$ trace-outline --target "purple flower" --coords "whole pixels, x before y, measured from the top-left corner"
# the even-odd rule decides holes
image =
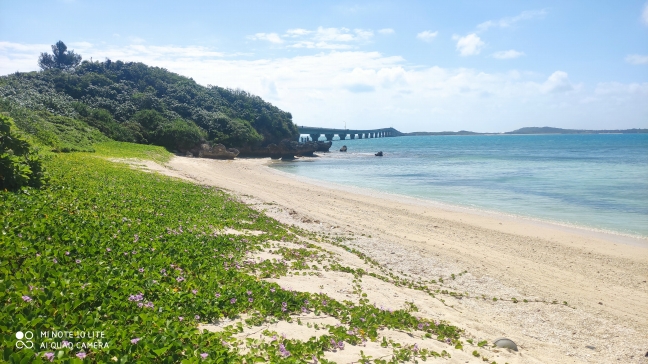
[[[249,297],[251,298],[248,298],[249,303],[250,302],[253,302],[253,298]]]
[[[32,298],[26,295],[23,295],[22,297],[23,301],[27,302],[31,302],[32,300]]]
[[[126,251],[124,254],[125,256],[129,254],[127,253]]]
[[[203,358],[201,359],[206,359],[208,357],[208,353],[202,353],[199,355]]]
[[[337,345],[340,350],[344,350],[345,345],[343,341],[340,341]]]
[[[142,308],[144,304],[141,302],[140,302],[136,305],[140,308]]]
[[[137,344],[141,339],[142,338],[134,338],[129,341],[133,344]]]
[[[233,297],[230,301],[231,304],[234,304],[236,301],[235,297],[234,299]]]
[[[67,250],[65,253],[66,256],[69,256],[70,254],[69,250],[68,252]]]
[[[220,293],[215,293],[215,297],[218,298],[221,296]]]
[[[155,305],[151,302],[148,302],[143,306],[149,308],[153,308],[154,306]]]
[[[77,259],[75,262],[78,264],[81,263],[81,260]]]
[[[248,290],[247,293],[249,295],[253,294],[252,293],[252,292]]]
[[[48,352],[44,354],[44,357],[51,362],[52,360],[53,362],[54,354],[53,352],[52,352]]]
[[[58,263],[57,259],[54,258],[53,261],[53,263],[56,263],[54,264]]]
[[[323,300],[322,303],[323,306],[326,306],[327,305],[327,301],[325,300]]]
[[[107,253],[108,252],[111,252],[111,248],[106,248]]]
[[[196,295],[198,291],[195,289],[194,288],[191,292],[195,295]]]
[[[275,288],[271,288],[270,291],[270,292],[275,293],[276,289],[275,291]]]
[[[138,254],[137,253],[136,251],[132,251],[133,256],[134,254]]]
[[[282,307],[287,307],[287,303],[286,302],[282,302]]]
[[[36,257],[40,257],[41,255],[42,254],[38,253],[37,252]]]
[[[185,280],[183,277],[177,277],[176,280],[177,282],[181,282]]]
[[[77,357],[82,360],[87,356],[85,352],[80,352],[76,354]]]
[[[316,356],[314,354],[312,357],[313,363],[311,364],[317,364],[318,362],[318,360]]]
[[[138,242],[139,238],[138,234],[135,234],[134,237],[134,242]]]
[[[421,323],[418,324],[418,329],[421,330],[423,329],[424,325]]]
[[[283,357],[287,357],[291,355],[289,351],[288,352],[283,344],[280,344],[279,347],[279,351],[280,353]]]
[[[166,272],[166,268],[165,270],[164,268],[160,270],[160,273],[165,273]]]
[[[178,317],[179,321],[183,321],[185,319],[181,316]]]
[[[307,300],[304,300],[305,305],[308,305],[309,303],[310,302],[306,299]]]
[[[144,273],[144,269],[143,268],[139,268],[138,270],[140,273]]]
[[[415,343],[412,350],[416,353],[417,352],[419,351],[419,347],[418,347],[417,343]]]
[[[200,316],[198,315],[196,315],[194,316],[195,320],[199,320],[200,318]]]
[[[62,341],[62,346],[65,347],[72,348],[72,343],[65,340]]]

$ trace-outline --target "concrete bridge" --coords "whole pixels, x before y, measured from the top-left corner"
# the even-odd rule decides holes
[[[339,136],[340,140],[345,140],[348,136],[352,139],[359,138],[357,139],[370,138],[393,137],[402,135],[402,133],[393,128],[387,128],[367,130],[353,129],[338,129],[314,127],[303,126],[299,126],[300,137],[305,134],[309,135],[313,141],[317,141],[321,135],[324,135],[328,141],[331,141],[335,135]]]

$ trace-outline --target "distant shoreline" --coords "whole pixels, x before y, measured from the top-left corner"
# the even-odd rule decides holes
[[[418,136],[441,135],[552,135],[569,134],[573,135],[594,134],[648,134],[648,129],[635,129],[637,128],[618,130],[591,130],[569,129],[565,129],[549,127],[525,127],[510,132],[492,133],[484,133],[461,130],[456,132],[451,131],[433,132],[418,132],[402,133],[402,136]]]

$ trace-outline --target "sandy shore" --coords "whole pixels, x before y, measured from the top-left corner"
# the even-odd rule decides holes
[[[595,363],[648,363],[648,248],[648,241],[560,226],[496,214],[475,212],[415,199],[319,182],[282,173],[266,166],[268,160],[246,160],[222,161],[176,157],[163,168],[148,164],[148,168],[179,177],[228,190],[256,208],[281,221],[313,231],[329,233],[350,238],[348,244],[370,256],[385,266],[416,278],[433,279],[443,277],[452,288],[471,297],[485,296],[489,299],[446,299],[447,305],[433,304],[413,293],[390,291],[368,283],[366,288],[376,303],[404,304],[405,299],[414,300],[424,314],[448,320],[477,338],[490,340],[503,336],[516,340],[521,349],[517,356],[505,358],[508,362]],[[283,282],[298,290],[309,284],[292,276]],[[545,301],[558,303],[512,302],[510,298]],[[457,362],[468,362],[468,358],[456,357]],[[448,281],[450,274],[458,274],[454,280]],[[505,300],[492,301],[493,297]]]

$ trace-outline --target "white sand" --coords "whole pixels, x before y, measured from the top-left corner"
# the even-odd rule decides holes
[[[505,335],[520,346],[520,353],[489,351],[489,357],[502,363],[648,363],[648,254],[648,240],[565,227],[497,214],[476,212],[415,199],[319,182],[286,174],[267,167],[269,160],[251,159],[228,161],[175,157],[163,168],[147,164],[146,168],[230,191],[254,207],[285,223],[297,225],[308,230],[354,237],[348,244],[377,260],[385,267],[422,279],[437,279],[443,275],[446,285],[471,297],[485,295],[488,299],[456,299],[444,295],[447,306],[418,291],[395,287],[371,277],[364,277],[362,285],[372,303],[397,308],[412,299],[421,310],[418,314],[431,318],[445,319],[466,330],[469,336],[489,341]],[[330,272],[319,277],[297,276],[281,278],[278,283],[301,291],[324,292],[338,299],[350,299],[344,289],[353,279],[339,272]],[[361,260],[339,248],[324,245],[327,250],[336,252],[345,265],[367,268]],[[530,302],[492,301],[492,297],[567,302],[569,306]],[[465,351],[453,354],[452,362],[482,362]],[[353,362],[352,351],[346,351],[340,362]],[[453,280],[448,277],[464,271],[469,272]],[[378,345],[374,357],[382,352]]]

